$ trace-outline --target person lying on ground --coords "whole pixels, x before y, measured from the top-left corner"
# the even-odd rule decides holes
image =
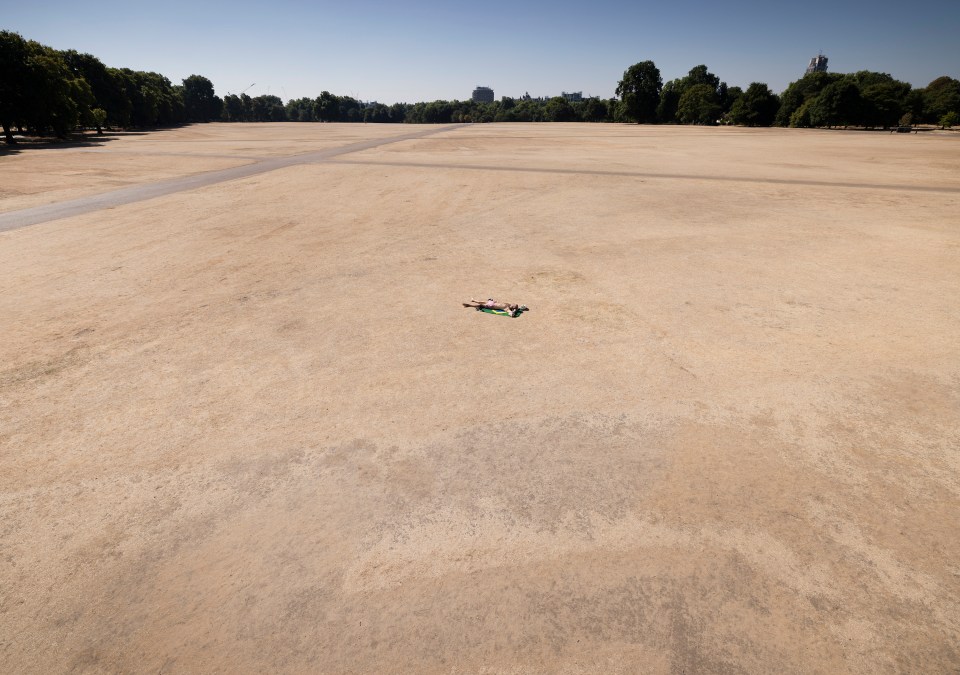
[[[524,312],[527,307],[518,304],[502,303],[491,298],[485,301],[479,301],[472,299],[468,302],[462,303],[464,307],[470,307],[478,309],[492,309],[496,310],[507,311],[512,317],[516,317],[520,312],[522,307]]]

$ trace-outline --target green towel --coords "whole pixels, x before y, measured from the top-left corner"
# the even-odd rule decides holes
[[[486,313],[495,315],[508,317],[513,318],[517,318],[522,315],[525,310],[519,310],[515,317],[510,315],[509,311],[489,308],[485,308],[479,307],[478,310]]]

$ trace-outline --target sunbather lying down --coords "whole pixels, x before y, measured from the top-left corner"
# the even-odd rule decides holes
[[[506,303],[501,303],[491,298],[485,301],[479,301],[472,299],[468,302],[462,303],[464,307],[470,307],[478,309],[492,309],[506,311],[513,317],[516,317],[520,312],[529,310],[526,306],[522,305]]]

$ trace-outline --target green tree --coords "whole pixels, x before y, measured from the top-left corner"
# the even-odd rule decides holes
[[[890,74],[870,71],[860,71],[843,76],[844,79],[854,82],[860,91],[862,101],[859,118],[849,123],[870,127],[887,127],[896,125],[904,113],[910,110],[908,100],[911,90],[911,85],[894,79]]]
[[[422,102],[417,103],[412,105],[407,109],[404,120],[406,123],[417,124],[423,123],[423,116],[426,104]]]
[[[83,77],[73,73],[57,51],[33,41],[27,41],[26,80],[29,84],[22,97],[24,122],[40,134],[50,131],[63,139],[81,122],[90,120],[90,109],[95,104],[89,85]]]
[[[543,112],[541,103],[534,100],[521,100],[513,110],[515,117],[510,121],[525,122],[534,122],[543,121]]]
[[[936,122],[945,115],[951,112],[960,113],[960,81],[946,76],[942,76],[930,82],[923,91],[924,113],[924,119],[929,122]]]
[[[620,97],[622,103],[621,112],[621,118],[639,123],[648,123],[656,121],[657,111],[663,85],[660,71],[650,59],[630,66],[624,73],[616,89],[616,96]]]
[[[390,122],[390,108],[383,104],[378,103],[364,109],[363,114],[363,122],[380,123],[386,123]]]
[[[811,99],[802,103],[803,104],[792,113],[788,121],[788,125],[793,128],[808,128],[813,126],[811,121],[810,112],[811,105],[815,99]]]
[[[780,106],[779,98],[771,92],[765,83],[750,83],[747,90],[736,100],[730,111],[730,120],[735,124],[747,126],[771,126]]]
[[[681,86],[681,80],[675,79],[666,83],[661,92],[660,102],[658,104],[656,113],[657,118],[660,122],[669,123],[675,122],[680,98],[683,92]]]
[[[194,74],[183,80],[183,103],[186,115],[186,120],[192,122],[207,122],[221,118],[222,102],[215,94],[212,82],[206,77]]]
[[[241,98],[234,94],[228,94],[224,98],[221,116],[224,122],[237,122],[244,121],[244,106]]]
[[[844,78],[827,85],[810,105],[810,121],[813,126],[845,126],[856,124],[861,120],[863,112],[863,103],[859,88],[854,80],[848,78]]]
[[[706,65],[701,64],[691,69],[682,81],[682,87],[684,90],[695,85],[701,84],[706,85],[718,93],[722,84],[718,76],[710,73]]]
[[[129,92],[134,85],[129,77],[122,69],[108,68],[107,70],[113,86],[116,90],[114,101],[110,104],[98,99],[98,104],[104,107],[108,114],[106,125],[124,128],[130,127],[132,123],[133,104]]]
[[[707,125],[716,123],[723,111],[719,101],[719,97],[715,89],[708,84],[700,83],[687,87],[680,97],[677,110],[677,117],[683,124],[698,124]]]
[[[707,66],[701,64],[691,69],[685,77],[669,81],[663,88],[657,110],[657,118],[662,122],[671,122],[689,120],[695,118],[699,119],[708,114],[712,117],[711,122],[685,122],[689,123],[713,123],[727,110],[726,106],[730,104],[727,85],[708,70]],[[681,101],[686,93],[697,86],[697,93],[687,99],[685,111],[681,115]],[[713,92],[712,96],[706,96],[704,87]],[[699,108],[697,112],[692,111],[694,107]]]
[[[102,128],[106,121],[107,117],[107,112],[101,108],[95,108],[90,111],[93,123],[97,131],[98,135],[102,135]]]
[[[423,110],[421,123],[438,124],[446,124],[451,122],[454,110],[454,106],[449,101],[434,101],[426,104]]]
[[[125,126],[129,123],[130,109],[130,102],[125,95],[122,85],[114,70],[108,68],[97,58],[89,54],[68,50],[60,54],[75,76],[83,78],[89,84],[96,107],[104,111],[106,117],[94,116],[94,125],[100,134],[104,125]]]
[[[577,116],[569,102],[562,97],[553,97],[547,101],[544,111],[546,120],[550,122],[568,122],[576,120]]]
[[[0,31],[0,120],[7,144],[14,144],[13,127],[24,123],[23,114],[26,90],[28,81],[27,60],[28,54],[27,43],[19,34],[8,31]]]
[[[186,118],[182,87],[174,87],[168,78],[158,73],[132,70],[125,68],[116,72],[125,93],[131,104],[130,122],[134,127],[147,128],[169,126],[185,122]]]
[[[914,121],[919,121],[923,118],[924,112],[924,89],[911,89],[906,98],[904,104],[907,111],[911,116]]]
[[[285,108],[286,112],[286,116],[289,121],[311,122],[316,120],[315,113],[315,102],[309,98],[302,98],[294,100],[292,99],[287,102]]]
[[[862,112],[863,116],[861,121],[864,126],[885,128],[898,125],[901,117],[909,111],[908,98],[911,88],[909,84],[896,81],[891,78],[891,82],[881,82],[869,85],[861,89],[863,104]]]
[[[287,121],[286,112],[282,100],[278,97],[274,95],[261,95],[252,99],[252,121],[261,122],[272,122]]]
[[[395,103],[390,108],[390,121],[393,123],[401,123],[405,121],[408,106],[403,103]]]
[[[269,116],[271,122],[281,122],[288,121],[288,118],[286,114],[286,109],[278,97],[278,101],[270,105]]]
[[[315,101],[315,115],[320,121],[327,122],[333,122],[339,120],[339,107],[338,98],[327,91],[323,91]]]
[[[241,93],[239,97],[242,110],[242,116],[240,119],[245,122],[252,122],[256,121],[254,111],[254,106],[252,97],[245,93]]]
[[[344,122],[358,122],[362,121],[362,114],[360,102],[349,96],[339,97],[338,104],[338,120]],[[448,115],[447,122],[449,118],[450,111],[448,111]]]
[[[734,86],[725,89],[721,101],[721,105],[725,114],[730,113],[737,102],[744,94],[743,90],[739,86]]]
[[[795,112],[807,102],[817,97],[822,90],[829,84],[842,78],[843,76],[835,73],[815,72],[806,75],[802,78],[790,84],[782,94],[780,98],[781,104],[774,121],[776,126],[792,126],[791,121]]]
[[[589,98],[584,103],[581,113],[581,119],[586,122],[604,122],[608,117],[608,108],[604,101],[598,98]]]

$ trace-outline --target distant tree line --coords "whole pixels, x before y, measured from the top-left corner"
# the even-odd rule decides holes
[[[562,97],[539,99],[504,97],[497,102],[449,101],[368,105],[348,96],[338,96],[324,90],[318,97],[284,101],[276,96],[216,95],[210,79],[194,74],[176,85],[159,73],[107,67],[96,57],[71,50],[58,51],[9,31],[0,31],[0,120],[7,143],[14,142],[14,132],[65,137],[78,128],[155,128],[191,122],[354,122],[393,123],[528,122],[625,122],[675,124],[727,124],[758,126],[886,128],[900,124],[923,123],[951,126],[960,125],[960,80],[941,76],[924,88],[915,89],[885,73],[862,71],[851,74],[813,72],[790,84],[779,97],[765,83],[753,83],[745,90],[728,86],[702,64],[692,68],[686,76],[664,83],[654,61],[644,61],[627,68],[617,86],[615,98],[569,101]]]
[[[946,76],[937,78],[924,88],[917,89],[884,73],[861,71],[851,74],[814,72],[792,82],[779,97],[764,83],[751,83],[745,92],[740,87],[729,87],[703,65],[695,66],[686,76],[663,84],[659,71],[651,60],[629,67],[617,87],[618,100],[613,120],[643,123],[730,124],[749,126],[838,127],[886,128],[903,124],[925,123],[952,126],[960,124],[960,81]]]
[[[66,136],[80,126],[102,130],[105,126],[123,128],[146,128],[170,126],[188,122],[206,122],[220,119],[222,102],[214,93],[213,85],[207,78],[197,75],[190,76],[177,85],[158,73],[107,67],[94,56],[70,50],[58,51],[9,31],[0,31],[0,120],[7,143],[13,142],[13,129],[38,135]]]

